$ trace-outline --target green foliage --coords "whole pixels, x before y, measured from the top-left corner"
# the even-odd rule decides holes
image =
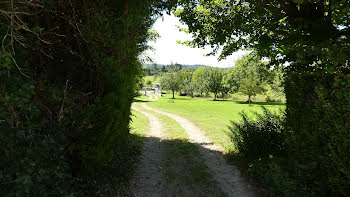
[[[350,80],[349,75],[335,74],[309,74],[289,73],[286,87],[287,103],[287,128],[294,132],[290,140],[290,156],[298,165],[297,169],[301,170],[301,180],[311,187],[318,193],[329,193],[335,195],[349,195],[350,191],[350,160],[349,156],[350,144],[350,121]]]
[[[135,154],[133,146],[129,139],[130,106],[134,96],[142,83],[143,72],[138,57],[147,47],[147,40],[154,38],[147,32],[154,21],[154,14],[158,13],[158,1],[96,1],[81,1],[47,2],[42,1],[26,2],[7,1],[0,9],[0,36],[2,40],[2,49],[0,53],[0,141],[1,166],[0,175],[0,196],[71,196],[104,195],[109,184],[115,188],[116,183],[130,175],[130,166],[134,161],[129,160],[130,155]]]
[[[257,119],[249,118],[246,113],[241,114],[243,122],[235,122],[231,121],[231,126],[228,127],[232,134],[231,138],[234,144],[235,148],[242,157],[249,163],[261,160],[269,159],[271,157],[279,156],[285,153],[286,136],[284,126],[284,120],[285,118],[283,114],[278,114],[271,112],[267,109],[263,107],[263,114],[254,113]]]
[[[151,80],[147,80],[146,83],[146,84],[148,87],[152,87],[152,81]]]
[[[256,56],[254,57],[250,56],[246,56],[241,59],[237,61],[235,67],[229,70],[229,72],[224,78],[225,87],[230,88],[232,92],[238,91],[248,96],[248,101],[250,104],[251,96],[255,96],[258,94],[266,92],[266,87],[268,82],[271,81],[272,73],[262,61]]]
[[[201,67],[196,70],[195,70],[193,74],[193,79],[191,80],[195,83],[194,84],[195,91],[200,93],[201,96],[204,93],[208,93],[207,84],[206,75],[207,77],[206,68],[202,67]]]
[[[296,177],[300,176],[297,172],[289,173],[286,167],[290,167],[284,163],[284,161],[279,158],[272,158],[265,160],[257,161],[249,166],[248,172],[263,179],[265,183],[266,183],[271,187],[270,189],[274,192],[276,196],[314,196],[316,195],[313,191],[306,187],[300,184],[299,180]]]
[[[223,70],[219,68],[207,68],[206,71],[207,75],[205,79],[207,80],[207,83],[206,83],[208,91],[213,93],[214,95],[214,100],[216,100],[217,96],[222,90],[223,88],[222,81],[224,73],[224,70]]]
[[[195,86],[193,80],[193,71],[192,71],[188,69],[184,69],[179,72],[180,82],[180,90],[182,93],[190,95],[192,97],[194,96]]]
[[[336,70],[349,69],[349,57],[350,49],[348,32],[350,27],[348,18],[350,5],[347,0],[327,1],[312,0],[308,1],[270,1],[266,0],[254,1],[247,0],[241,1],[230,0],[226,1],[209,0],[205,1],[179,0],[179,6],[175,13],[181,21],[188,25],[187,31],[193,35],[193,39],[184,43],[191,46],[202,47],[209,45],[213,48],[213,53],[217,53],[219,47],[224,47],[219,58],[223,58],[240,49],[252,49],[261,56],[270,58],[271,64],[278,65],[289,61],[289,67],[300,70],[308,70],[316,68],[333,72]],[[338,65],[335,69],[333,65]],[[317,64],[312,66],[315,61]]]
[[[285,96],[284,89],[284,75],[283,68],[281,67],[277,67],[279,68],[275,68],[271,73],[273,78],[272,82],[268,84],[269,92],[271,92],[273,96],[273,97],[278,98],[278,99],[281,103],[282,98],[286,97]],[[266,97],[269,98],[269,96]]]
[[[255,113],[256,118],[248,117],[245,113],[241,114],[243,122],[235,122],[231,121],[231,125],[228,129],[232,132],[231,138],[234,144],[236,152],[234,156],[239,162],[242,167],[246,169],[249,174],[263,181],[264,183],[269,185],[274,193],[279,196],[309,196],[313,194],[311,188],[307,188],[304,183],[300,181],[300,175],[299,171],[293,171],[293,164],[289,164],[288,162],[290,151],[288,144],[291,134],[285,127],[285,114],[278,113],[273,113],[263,107],[263,114]]]
[[[278,194],[296,196],[312,196],[322,194],[333,196],[348,196],[350,191],[349,187],[350,145],[349,139],[350,95],[350,79],[348,75],[326,74],[310,74],[288,73],[286,92],[288,98],[285,121],[280,117],[275,117],[265,112],[265,116],[258,116],[257,121],[249,119],[243,114],[243,123],[234,123],[230,129],[233,133],[232,137],[242,159],[250,172],[263,178],[264,182],[269,184]],[[275,134],[275,138],[271,139],[271,133]],[[270,153],[273,157],[269,159]]]
[[[166,73],[165,72],[161,78],[160,82],[161,86],[163,89],[172,91],[173,96],[173,100],[175,97],[174,93],[180,89],[180,85],[181,83],[178,71],[176,71],[176,69],[172,72]]]

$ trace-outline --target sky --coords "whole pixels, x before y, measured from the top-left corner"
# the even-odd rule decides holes
[[[244,55],[249,53],[246,51],[239,51],[226,58],[225,60],[218,61],[218,55],[214,56],[203,56],[210,52],[210,46],[206,49],[196,48],[191,48],[187,46],[179,44],[175,41],[179,40],[182,41],[191,40],[191,35],[184,32],[180,32],[177,26],[185,27],[178,19],[178,18],[173,15],[170,16],[164,13],[163,17],[158,18],[152,28],[158,32],[160,36],[155,43],[151,41],[149,44],[153,47],[153,51],[149,50],[144,53],[148,56],[152,58],[155,63],[160,64],[168,64],[173,63],[186,64],[191,65],[198,64],[216,67],[233,67],[236,60],[241,58]]]

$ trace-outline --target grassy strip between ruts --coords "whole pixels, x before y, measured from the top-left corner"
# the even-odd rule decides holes
[[[208,168],[204,163],[204,161],[201,157],[197,146],[189,142],[187,133],[184,130],[176,121],[164,115],[141,108],[139,104],[137,107],[154,115],[162,122],[166,139],[162,140],[165,144],[165,173],[167,184],[167,193],[182,196],[224,196],[217,184],[210,173]]]
[[[133,110],[132,111],[132,120],[130,124],[130,134],[135,135],[142,137],[145,137],[148,131],[148,126],[145,125],[149,125],[149,121],[148,118],[141,113],[137,111]]]
[[[148,105],[165,111],[179,115],[190,120],[202,129],[208,137],[209,137],[217,144],[221,145],[224,149],[226,153],[233,151],[233,145],[227,127],[230,123],[231,120],[236,121],[240,121],[241,119],[240,113],[244,111],[250,116],[253,115],[252,111],[261,112],[262,110],[261,105],[269,109],[277,111],[281,109],[284,110],[286,106],[282,103],[256,102],[250,105],[245,102],[240,101],[226,100],[213,101],[211,98],[192,98],[184,96],[176,96],[176,99],[172,100],[170,94],[165,94],[156,101],[147,103]]]

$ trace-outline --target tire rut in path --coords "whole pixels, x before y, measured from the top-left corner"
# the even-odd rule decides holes
[[[164,176],[163,168],[164,162],[164,144],[160,142],[163,138],[162,129],[162,125],[158,118],[151,114],[141,110],[133,106],[133,109],[141,113],[147,117],[150,121],[149,126],[149,130],[147,135],[144,141],[144,145],[142,153],[142,158],[135,172],[130,188],[130,195],[135,197],[146,196],[161,196],[164,182],[163,178]]]
[[[206,164],[212,173],[213,177],[219,184],[223,192],[230,196],[255,196],[255,189],[247,183],[241,175],[239,169],[235,166],[229,165],[226,161],[223,155],[223,149],[219,146],[214,144],[198,127],[188,120],[184,118],[177,115],[162,111],[148,106],[144,103],[142,103],[142,107],[149,110],[165,115],[177,121],[186,132],[188,133],[190,142],[194,143],[198,146],[201,153],[204,159]]]

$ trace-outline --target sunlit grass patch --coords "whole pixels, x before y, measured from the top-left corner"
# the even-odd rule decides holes
[[[248,103],[241,101],[225,100],[213,101],[212,98],[202,98],[198,97],[192,98],[184,96],[176,96],[175,102],[170,102],[172,94],[165,94],[154,102],[149,102],[148,105],[172,113],[179,115],[194,122],[199,127],[204,130],[205,134],[211,138],[216,143],[220,145],[224,148],[225,152],[229,152],[233,151],[233,145],[229,136],[229,132],[227,128],[231,120],[236,121],[240,121],[241,118],[240,113],[244,111],[250,116],[254,115],[251,111],[262,112],[261,105],[268,109],[277,111],[286,109],[284,103],[260,102],[253,102],[250,106]]]

